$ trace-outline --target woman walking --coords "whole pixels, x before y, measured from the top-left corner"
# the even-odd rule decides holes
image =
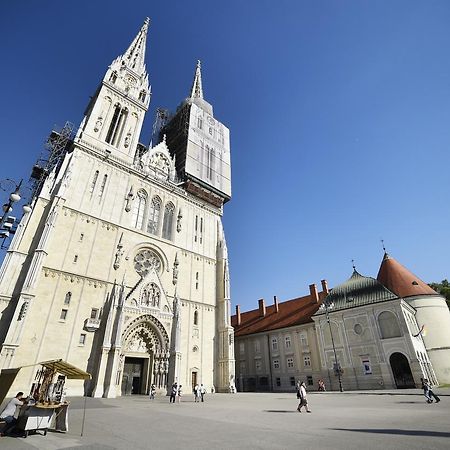
[[[301,408],[304,407],[307,413],[311,413],[311,411],[308,406],[306,389],[306,385],[303,381],[300,385],[298,393],[299,401],[300,399],[297,409],[298,412],[301,413]]]

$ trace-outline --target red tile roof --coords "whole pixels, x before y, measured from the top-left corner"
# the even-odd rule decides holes
[[[418,295],[438,295],[434,290],[394,259],[386,253],[385,254],[378,273],[377,280],[392,292],[401,297],[406,297]]]
[[[236,338],[237,337],[265,331],[274,330],[296,325],[312,322],[311,316],[316,312],[326,295],[324,292],[319,292],[319,302],[311,295],[306,296],[278,303],[278,313],[274,304],[266,307],[266,313],[263,318],[258,307],[257,309],[241,313],[241,324],[237,326],[237,315],[231,316],[231,323],[234,328]]]

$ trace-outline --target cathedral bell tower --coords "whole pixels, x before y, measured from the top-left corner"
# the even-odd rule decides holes
[[[230,134],[229,129],[214,117],[212,105],[204,99],[202,81],[200,60],[198,61],[190,96],[181,103],[176,112],[162,129],[160,138],[166,135],[167,145],[173,156],[176,156],[176,167],[178,175],[184,183],[185,190],[207,202],[220,207],[231,198]]]
[[[101,148],[116,157],[132,163],[137,146],[145,114],[148,108],[150,101],[151,90],[145,65],[146,40],[149,23],[148,17],[137,35],[124,54],[115,59],[109,67],[99,87],[89,103],[79,130],[76,137],[88,144]]]

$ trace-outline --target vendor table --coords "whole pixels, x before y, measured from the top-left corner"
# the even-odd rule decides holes
[[[57,431],[66,432],[68,428],[67,419],[68,403],[53,405],[25,405],[20,408],[16,429],[24,431],[25,437],[27,437],[29,432],[32,431],[43,430],[45,436],[49,428]]]

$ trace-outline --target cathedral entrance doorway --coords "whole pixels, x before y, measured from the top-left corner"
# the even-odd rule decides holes
[[[401,353],[397,352],[390,355],[390,363],[395,382],[397,388],[400,389],[414,388],[415,384],[413,378],[409,363],[405,355]]]
[[[143,358],[126,357],[125,359],[123,373],[121,390],[123,395],[140,394],[145,392],[145,385],[146,385],[144,377],[144,367],[146,360]]]
[[[198,372],[193,370],[191,380],[192,387],[192,391],[194,391],[194,387],[198,384],[198,375],[197,377]]]

